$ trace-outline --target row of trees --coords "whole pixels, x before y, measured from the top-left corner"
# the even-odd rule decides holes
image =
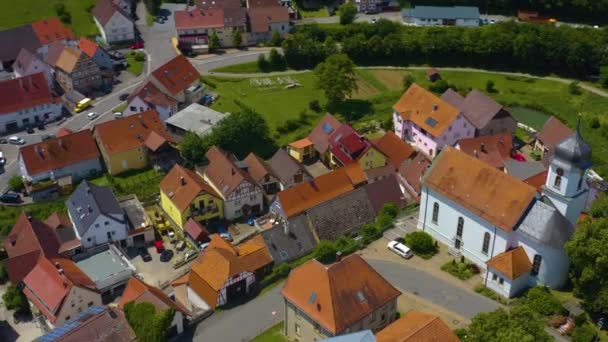
[[[474,28],[448,27],[409,27],[385,20],[379,20],[376,24],[358,23],[343,26],[321,27],[317,25],[308,25],[298,26],[295,33],[283,42],[284,53],[289,67],[296,69],[313,68],[327,57],[339,50],[348,55],[357,65],[397,65],[426,64],[448,66],[472,66],[490,69],[528,71],[534,73],[554,73],[569,76],[582,77],[599,72],[599,65],[608,64],[608,55],[605,50],[605,46],[608,41],[608,31],[589,28],[584,29],[565,26],[557,27],[508,22]]]

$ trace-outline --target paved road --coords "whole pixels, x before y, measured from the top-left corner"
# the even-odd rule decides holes
[[[192,336],[185,336],[180,340],[209,341],[248,341],[275,323],[281,321],[284,313],[280,294],[281,284],[263,295],[256,298],[244,305],[216,313],[198,325]],[[405,263],[396,263],[388,261],[368,260],[371,266],[395,286],[405,291],[411,292],[421,297],[469,319],[479,312],[492,311],[499,307],[499,304],[473,292],[457,288],[431,275],[409,266]],[[277,316],[271,315],[274,310]]]

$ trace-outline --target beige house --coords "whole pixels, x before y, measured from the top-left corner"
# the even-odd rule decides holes
[[[148,79],[152,83],[162,92],[174,99],[180,104],[188,105],[192,103],[197,102],[202,98],[204,92],[204,88],[201,83],[200,79],[201,75],[188,60],[186,57],[180,54],[152,72]]]
[[[330,265],[324,265],[316,260],[311,260],[293,270],[289,275],[282,292],[285,304],[285,320],[284,333],[290,340],[301,341],[313,341],[369,329],[376,332],[388,325],[396,319],[396,313],[397,299],[401,293],[379,274],[365,261],[358,254],[353,254]]]
[[[54,79],[65,92],[69,92],[74,90],[84,94],[88,93],[101,87],[103,83],[102,75],[102,71],[95,61],[78,49],[66,46],[61,42],[56,42],[50,46],[46,61],[54,70]]]

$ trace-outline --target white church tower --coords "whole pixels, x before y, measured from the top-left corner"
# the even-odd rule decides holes
[[[574,225],[585,206],[588,194],[588,188],[586,180],[588,171],[591,165],[591,148],[583,139],[580,133],[580,117],[576,130],[573,134],[556,145],[553,155],[551,159],[546,182],[543,188],[543,194],[549,198],[557,209]]]

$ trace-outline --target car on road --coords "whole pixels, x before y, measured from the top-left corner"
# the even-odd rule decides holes
[[[23,145],[26,143],[24,139],[20,137],[16,136],[12,136],[8,138],[8,140],[9,144],[16,145]]]
[[[8,192],[0,196],[0,202],[5,203],[17,204],[22,202],[21,196],[19,194],[10,192]]]
[[[93,120],[97,118],[98,117],[98,113],[96,112],[91,112],[87,114],[87,116],[89,120]]]
[[[91,106],[92,104],[92,99],[88,98],[84,98],[77,103],[74,110],[77,114],[78,113]]]
[[[387,248],[402,257],[406,259],[410,259],[413,255],[412,251],[408,247],[401,243],[396,241],[390,241],[387,246]]]
[[[41,137],[41,140],[44,141],[56,138],[56,136],[52,134],[46,134]]]
[[[29,134],[33,134],[34,132],[34,128],[32,126],[28,125],[27,127],[26,125],[26,132]]]
[[[129,95],[128,93],[124,93],[120,95],[119,96],[119,100],[122,101],[126,101]]]
[[[160,261],[162,262],[166,262],[170,261],[174,254],[175,253],[171,250],[167,249],[163,251],[160,256]]]
[[[147,249],[148,248],[142,247],[140,247],[138,251],[140,256],[141,256],[143,261],[146,262],[148,262],[152,260],[152,258],[150,254]]]
[[[8,142],[8,140],[4,138],[0,138],[0,144],[7,144]]]
[[[144,43],[140,41],[139,41],[130,45],[130,49],[135,50],[139,49],[143,49],[144,47]]]
[[[121,112],[114,112],[113,114],[114,118],[121,118],[123,117],[123,113]]]

